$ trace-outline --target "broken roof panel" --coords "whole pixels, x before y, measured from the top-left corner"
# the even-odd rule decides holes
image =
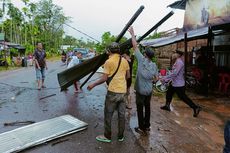
[[[58,138],[70,134],[86,129],[88,124],[84,122],[77,119],[70,115],[65,115],[58,117],[51,119],[50,119],[36,123],[19,128],[16,129],[11,131],[0,134],[0,152],[3,153],[18,152],[30,147]]]

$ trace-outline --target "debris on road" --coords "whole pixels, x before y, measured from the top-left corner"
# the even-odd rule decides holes
[[[48,142],[49,141],[62,137],[84,130],[87,128],[88,124],[70,115],[64,115],[58,117],[46,120],[29,125],[25,126],[9,131],[0,134],[0,152],[18,152],[28,148],[31,147]]]
[[[162,131],[171,132],[171,130],[167,129],[163,129],[159,127],[158,126],[158,131]]]
[[[60,140],[51,144],[51,146],[53,146],[60,143],[67,141],[69,141],[69,139],[62,139],[64,140]]]
[[[163,144],[162,146],[165,150],[167,153],[169,153],[167,149]]]
[[[26,125],[35,123],[35,121],[18,121],[14,122],[4,123],[4,126],[15,126]]]
[[[96,128],[98,128],[96,127],[100,124],[99,123],[95,123],[97,124],[93,127]]]
[[[55,96],[57,94],[52,94],[47,96],[46,96],[39,99],[40,100],[50,97]]]

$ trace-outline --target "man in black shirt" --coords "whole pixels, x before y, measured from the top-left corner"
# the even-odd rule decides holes
[[[37,47],[34,52],[33,57],[34,55],[35,67],[36,73],[36,77],[38,85],[38,90],[42,89],[40,88],[45,88],[44,84],[45,74],[45,68],[47,71],[48,67],[47,69],[46,58],[46,54],[44,50],[43,49],[42,43],[37,43]]]

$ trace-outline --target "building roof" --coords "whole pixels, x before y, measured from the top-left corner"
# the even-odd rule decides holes
[[[173,9],[178,9],[185,10],[186,4],[186,0],[179,0],[177,1],[176,1],[173,3],[167,6],[168,7],[175,8]]]
[[[150,46],[155,48],[164,46],[179,42],[184,41],[184,36],[185,32],[184,32],[179,33],[179,34],[167,37],[164,37],[156,39],[144,40],[140,42],[140,45],[145,46]],[[189,41],[199,39],[203,39],[208,37],[208,27],[204,27],[199,29],[188,31],[187,34],[187,40]],[[229,31],[230,22],[226,24],[219,25],[213,26],[211,27],[213,35],[219,35],[226,32],[227,31]]]
[[[184,40],[184,32],[181,32],[180,34],[172,36],[160,38],[156,39],[146,40],[141,41],[140,44],[143,46],[149,46],[157,48],[157,47],[161,47],[167,45],[168,45],[179,42]],[[200,29],[189,31],[187,34],[187,39],[189,40],[207,37],[208,31],[208,27],[205,27]]]
[[[10,42],[0,41],[0,45],[3,46],[5,45],[5,48],[14,48],[20,50],[25,50],[25,47],[24,47],[19,44],[12,43]]]

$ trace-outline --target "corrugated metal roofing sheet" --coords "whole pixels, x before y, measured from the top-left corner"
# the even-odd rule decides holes
[[[87,128],[87,123],[86,123],[75,118],[69,115],[65,115],[59,117],[32,124],[7,132],[0,134],[0,152],[2,153],[6,153],[17,152],[30,147],[49,141],[69,134],[83,130]]]
[[[141,45],[144,46],[161,47],[167,45],[173,44],[174,43],[179,42],[184,40],[184,33],[181,33],[181,34],[174,36],[166,37],[157,39],[145,40],[140,42]],[[208,34],[208,27],[203,27],[205,28],[196,29],[198,30],[189,31],[187,34],[187,39],[189,40],[201,37],[207,36]]]

